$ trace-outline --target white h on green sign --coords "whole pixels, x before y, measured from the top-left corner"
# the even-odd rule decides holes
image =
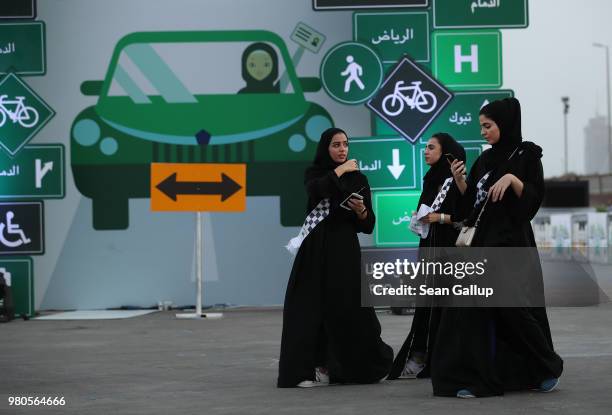
[[[501,33],[497,31],[443,31],[434,33],[433,38],[434,60],[433,75],[447,87],[454,90],[460,90],[494,88],[502,87],[502,60]]]

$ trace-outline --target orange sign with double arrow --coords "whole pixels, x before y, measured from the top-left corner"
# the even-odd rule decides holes
[[[187,163],[151,163],[151,180],[150,184],[151,206],[152,211],[242,211],[246,210],[246,164]]]

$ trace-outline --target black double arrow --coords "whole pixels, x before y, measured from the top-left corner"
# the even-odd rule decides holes
[[[221,181],[217,182],[177,182],[177,173],[173,173],[156,186],[158,189],[175,202],[177,199],[177,195],[221,195],[221,201],[224,201],[240,190],[243,187],[222,172],[221,177]]]

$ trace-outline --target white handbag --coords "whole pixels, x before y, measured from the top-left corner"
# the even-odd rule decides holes
[[[472,243],[474,237],[480,221],[481,216],[485,209],[487,203],[489,199],[488,195],[487,197],[474,225],[475,226],[462,226],[458,237],[455,244],[458,247],[470,247]]]

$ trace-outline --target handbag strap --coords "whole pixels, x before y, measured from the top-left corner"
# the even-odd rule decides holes
[[[479,213],[475,223],[474,227],[478,227],[478,225],[480,221],[481,216],[483,213],[485,209],[487,203],[489,199],[488,191],[487,190],[487,195],[484,203]],[[512,152],[507,161],[507,162],[510,161],[519,148],[518,145],[513,152]],[[488,172],[486,175],[488,178],[488,175],[492,172]]]
[[[479,213],[475,223],[474,226],[476,228],[478,227],[480,220],[481,216],[483,213],[485,209],[487,203],[489,199],[489,196],[487,195],[486,199]]]

